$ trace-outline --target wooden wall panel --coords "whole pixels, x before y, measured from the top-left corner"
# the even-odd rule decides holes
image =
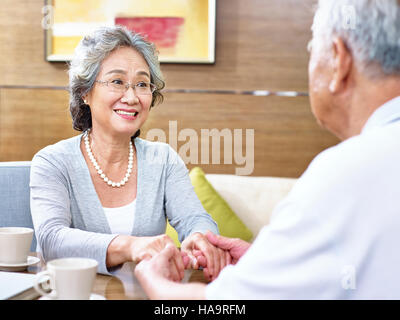
[[[285,91],[296,91],[307,92],[307,74],[308,54],[306,46],[311,37],[312,10],[315,0],[303,0],[299,1],[291,0],[217,0],[217,31],[216,62],[215,66],[181,65],[163,65],[168,88],[194,88],[207,89],[212,88],[224,90],[254,90]]]
[[[50,63],[45,61],[44,54],[44,30],[41,25],[43,17],[41,10],[44,5],[44,0],[1,0],[0,5],[0,85],[19,85],[42,86],[66,86],[68,82],[65,63]]]
[[[307,91],[307,70],[308,56],[306,45],[311,36],[310,28],[312,20],[312,6],[317,0],[304,0],[300,1],[288,0],[217,0],[216,65],[163,64],[162,69],[166,78],[167,88],[174,89],[264,90],[275,91]],[[66,86],[68,82],[65,63],[52,63],[44,61],[44,31],[41,26],[43,0],[2,0],[0,4],[0,37],[0,85]]]
[[[250,175],[262,176],[266,175],[271,176],[298,177],[306,168],[314,156],[324,149],[338,142],[335,137],[318,127],[310,110],[307,97],[262,97],[252,96],[167,93],[163,104],[154,107],[142,131],[141,138],[148,137],[149,130],[159,129],[165,134],[167,142],[176,147],[177,152],[182,151],[182,147],[190,141],[189,137],[178,140],[178,135],[184,133],[183,129],[193,129],[198,137],[197,163],[186,162],[189,168],[199,165],[208,173],[235,173],[237,168],[243,168],[245,164],[239,164],[234,155],[234,129],[242,130],[240,135],[243,140],[243,147],[241,154],[250,168],[254,162],[254,169]],[[68,93],[63,90],[31,89],[1,89],[0,94],[0,161],[30,160],[37,151],[48,145],[77,134],[72,128],[68,107]],[[228,129],[232,136],[232,164],[224,164],[224,139],[221,139],[219,164],[212,164],[212,147],[216,145],[209,138],[209,153],[208,164],[202,160],[202,146],[206,142],[201,140],[201,129],[219,129]],[[246,136],[250,137],[245,129],[254,129],[254,159],[250,158],[250,153],[246,151]],[[184,156],[194,155],[188,152]]]
[[[62,139],[72,136],[76,133],[72,128],[72,123],[70,119],[68,107],[68,93],[63,90],[29,89],[0,89],[0,161],[10,161],[31,160],[34,154],[47,145],[52,144]]]
[[[198,151],[197,164],[187,163],[189,169],[199,164],[207,173],[226,173],[235,174],[237,168],[245,167],[233,159],[232,164],[225,164],[222,155],[224,151],[223,139],[221,139],[220,164],[212,164],[211,149],[209,151],[209,165],[201,163],[201,129],[228,129],[233,137],[234,129],[242,129],[243,148],[242,155],[246,157],[246,129],[254,129],[254,170],[251,175],[260,176],[272,176],[299,177],[314,157],[324,149],[337,143],[338,139],[318,126],[310,110],[309,102],[307,97],[284,97],[270,96],[264,97],[239,95],[201,94],[187,94],[167,93],[163,104],[154,107],[142,131],[141,137],[146,138],[149,131],[156,128],[160,129],[165,133],[167,142],[173,145],[177,144],[177,152],[190,141],[190,137],[184,138],[182,136],[183,141],[177,141],[175,133],[179,134],[182,130],[187,128],[195,130],[198,138]],[[211,139],[207,139],[212,148]]]

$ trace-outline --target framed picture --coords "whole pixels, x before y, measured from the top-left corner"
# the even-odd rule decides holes
[[[123,25],[132,30],[145,36],[150,41],[154,43],[159,53],[159,60],[163,63],[194,63],[213,64],[215,60],[216,0],[82,0],[46,0],[42,11],[44,15],[42,22],[45,32],[45,53],[47,61],[70,61],[75,48],[83,36],[99,26]]]

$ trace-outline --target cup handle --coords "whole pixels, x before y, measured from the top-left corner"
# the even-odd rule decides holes
[[[46,270],[36,274],[35,282],[34,283],[34,287],[37,292],[43,296],[46,296],[52,299],[56,299],[57,298],[55,290],[50,291],[45,291],[46,288],[43,287],[44,283],[45,284],[48,280],[50,284],[50,288],[55,287],[54,284],[54,278],[50,272]]]

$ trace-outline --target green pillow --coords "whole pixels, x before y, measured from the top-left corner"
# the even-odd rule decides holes
[[[240,238],[246,241],[250,241],[254,237],[252,233],[233,211],[225,200],[217,192],[206,178],[202,168],[196,167],[190,171],[189,175],[194,189],[204,208],[211,216],[217,224],[219,231],[222,236],[233,238]],[[172,238],[177,246],[180,246],[177,233],[173,227],[168,222],[167,224],[166,234]]]

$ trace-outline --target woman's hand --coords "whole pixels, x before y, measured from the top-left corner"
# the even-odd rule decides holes
[[[131,260],[137,263],[143,260],[151,258],[156,255],[160,252],[169,244],[175,247],[173,254],[169,260],[169,274],[168,278],[174,281],[181,281],[184,276],[184,271],[185,269],[182,257],[179,251],[175,246],[172,239],[164,234],[163,235],[148,237],[131,237],[133,238],[131,242],[130,247]]]
[[[214,280],[218,275],[221,270],[227,265],[231,263],[230,256],[225,250],[216,247],[209,242],[206,236],[197,232],[192,234],[188,237],[182,242],[181,250],[184,256],[186,254],[191,262],[190,267],[197,270],[200,266],[203,267],[204,275],[208,280]]]

